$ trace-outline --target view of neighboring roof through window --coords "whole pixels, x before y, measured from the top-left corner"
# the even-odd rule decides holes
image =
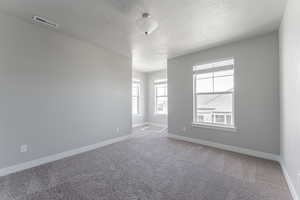
[[[234,59],[229,59],[222,61],[199,65],[193,67],[193,76],[194,82],[193,97],[194,102],[193,115],[193,124],[209,125],[218,126],[233,127],[235,126],[234,119]]]

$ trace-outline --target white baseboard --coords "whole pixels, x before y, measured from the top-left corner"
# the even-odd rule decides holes
[[[133,123],[132,128],[135,128],[143,126],[148,125],[148,122],[144,122],[146,123],[134,124]]]
[[[280,158],[279,162],[281,166],[283,173],[288,185],[290,191],[293,198],[293,200],[300,200],[299,196],[297,194],[295,187],[292,182],[290,177],[288,173],[285,165],[283,161]]]
[[[165,124],[156,123],[148,122],[148,125],[151,125],[165,128],[168,126]]]
[[[299,196],[297,194],[295,187],[292,182],[290,177],[285,166],[285,165],[279,155],[272,154],[243,148],[217,143],[212,142],[204,140],[191,138],[177,135],[169,133],[168,137],[175,139],[189,142],[203,145],[221,149],[234,152],[248,155],[252,156],[276,161],[280,163],[283,173],[288,185],[290,191],[293,198],[293,200],[300,200]]]
[[[115,143],[125,140],[131,137],[131,134],[123,136],[107,140],[94,144],[75,149],[57,154],[44,157],[34,160],[19,164],[11,166],[6,168],[0,169],[0,177],[4,176],[20,171],[34,167],[51,162],[58,160],[75,155],[89,151],[106,146]]]
[[[165,128],[168,126],[165,124],[156,123],[150,122],[144,122],[146,123],[134,124],[133,123],[132,128],[134,128],[142,126],[151,125]]]
[[[8,175],[17,172],[41,165],[58,160],[75,155],[89,151],[109,145],[115,143],[125,140],[133,136],[132,134],[127,135],[111,139],[87,146],[72,150],[41,158],[23,163],[12,166],[6,168],[0,169],[0,177]],[[169,132],[168,137],[175,139],[194,143],[213,147],[234,152],[248,155],[266,159],[278,161],[280,164],[284,175],[291,193],[294,200],[300,200],[296,192],[295,186],[293,184],[284,164],[278,155],[256,151],[248,149],[227,145],[221,144],[199,139],[190,138],[182,136],[171,134]]]
[[[271,160],[278,161],[279,159],[279,155],[257,151],[249,149],[237,147],[235,146],[227,145],[219,143],[212,142],[205,140],[198,139],[181,136],[169,133],[168,136],[169,137],[174,139],[181,140],[193,143],[199,144],[216,148],[220,149],[234,152],[252,156],[266,159]]]

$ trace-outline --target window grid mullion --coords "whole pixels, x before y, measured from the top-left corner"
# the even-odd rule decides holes
[[[155,96],[158,97],[167,97],[167,95],[161,95],[159,96]]]
[[[235,92],[231,92],[227,91],[229,92],[199,92],[194,94],[197,95],[213,95],[228,94],[232,94]]]
[[[165,98],[169,97],[167,95],[167,85],[164,81],[164,83],[161,83],[155,84],[154,88],[155,86],[155,112],[157,113],[161,113],[159,112],[158,112],[157,107],[158,99],[161,98]],[[163,91],[163,95],[158,95],[158,89],[162,89]]]
[[[221,111],[221,115],[223,115],[224,120],[220,119],[220,117],[218,119],[215,117],[219,116],[214,110],[210,111],[205,114],[210,114],[210,119],[205,117],[205,115],[203,115],[203,110],[199,109],[199,113],[198,110],[198,97],[202,95],[218,95],[216,96],[229,94],[234,95],[234,87],[227,90],[221,92],[217,92],[216,89],[216,82],[217,78],[230,77],[234,78],[234,74],[216,75],[216,72],[223,71],[227,71],[227,69],[225,70],[221,70],[217,69],[216,71],[211,71],[203,70],[203,73],[194,73],[193,87],[194,93],[194,98],[193,96],[194,102],[194,120],[197,124],[197,122],[201,122],[209,124],[223,124],[223,120],[225,125],[226,124],[230,123],[229,122],[231,123],[233,118],[234,118],[234,107],[232,107],[232,111],[228,113],[230,113],[231,114],[226,114],[222,113],[226,111]],[[198,87],[197,87],[200,82],[198,84],[198,80],[204,80],[211,79],[212,82],[210,82],[212,85],[212,92],[198,92]],[[199,78],[198,74],[204,74],[209,73],[207,72],[212,73],[212,77],[207,77]],[[203,117],[198,119],[198,117],[202,117],[201,116]],[[201,101],[199,103],[202,105]],[[232,98],[234,98],[233,95]],[[234,99],[231,100],[234,101]]]
[[[219,78],[232,76],[234,75],[223,75],[221,76],[214,76],[215,78]],[[211,79],[213,77],[206,77],[204,78],[197,78],[197,80]]]

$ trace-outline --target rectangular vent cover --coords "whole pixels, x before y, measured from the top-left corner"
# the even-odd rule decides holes
[[[34,16],[33,19],[34,22],[40,23],[44,25],[48,26],[52,28],[58,28],[58,24],[55,23],[47,19],[43,18],[39,16]]]

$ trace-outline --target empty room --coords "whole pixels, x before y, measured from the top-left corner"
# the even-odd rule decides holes
[[[300,0],[100,0],[0,0],[0,200],[300,200],[300,87]]]

